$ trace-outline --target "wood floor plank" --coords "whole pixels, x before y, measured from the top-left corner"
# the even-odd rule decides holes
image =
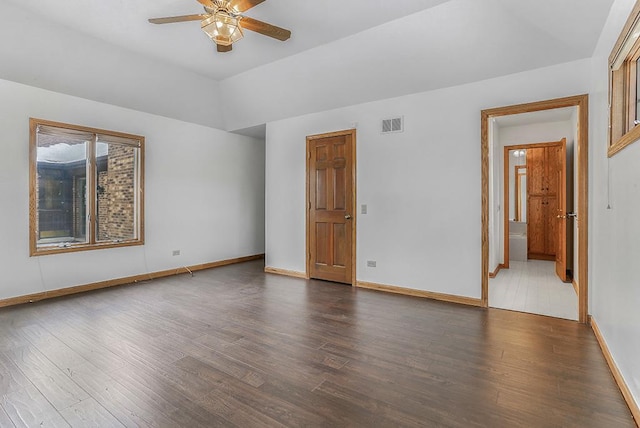
[[[288,426],[317,426],[323,423],[322,417],[297,406],[285,400],[263,393],[260,389],[245,383],[237,382],[233,378],[205,363],[191,357],[187,357],[176,364],[185,369],[195,373],[213,383],[221,390],[232,398],[241,402],[267,416]]]
[[[260,260],[127,286],[116,287],[17,307],[0,308],[0,426],[99,426],[156,427],[376,426],[517,427],[635,427],[633,420],[590,328],[571,321],[493,309],[484,309],[348,287],[340,284],[265,274]]]
[[[168,332],[183,335],[192,338],[198,337],[209,332],[215,332],[217,327],[216,323],[211,323],[211,319],[206,316],[211,314],[207,311],[198,311],[191,307],[184,307],[180,305],[172,304],[158,305],[156,301],[143,300],[137,299],[133,296],[134,300],[139,304],[139,314],[148,320],[161,325]]]
[[[191,341],[169,334],[164,339],[171,343],[180,345],[190,356],[195,357],[222,372],[241,381],[257,387],[264,383],[265,374],[256,368],[239,360],[230,357],[218,350],[202,345],[197,341]]]
[[[13,362],[13,361],[2,353],[0,353],[0,396],[19,390],[31,384],[30,382]]]
[[[29,343],[25,338],[17,333],[19,330],[9,328],[5,325],[0,326],[0,337],[2,337],[2,341],[0,341],[0,352],[7,351],[26,345]]]
[[[93,427],[110,428],[125,427],[114,416],[92,398],[88,398],[63,410],[60,413],[71,426],[80,428],[85,427]]]
[[[122,385],[106,373],[102,372],[90,363],[75,367],[68,373],[69,377],[88,393],[98,403],[112,414],[119,422],[128,427],[148,427],[171,426],[171,418],[164,416],[161,408],[142,400],[135,390]]]
[[[0,427],[4,427],[11,428],[15,427],[15,426],[1,404],[0,405]]]
[[[78,354],[101,370],[108,372],[120,369],[126,365],[126,361],[115,354],[99,340],[100,331],[95,328],[88,329],[80,324],[71,329],[67,324],[63,327],[58,327],[54,324],[50,325],[43,324],[45,328]]]
[[[136,425],[147,426],[171,426],[176,424],[175,420],[169,416],[175,412],[179,411],[187,400],[174,388],[164,380],[139,371],[134,367],[126,367],[109,375],[115,379],[116,383],[110,387],[108,393],[116,397],[111,398],[103,393],[104,400],[111,403],[102,404],[113,413],[118,415],[123,411],[130,412],[130,416],[136,421]],[[124,423],[125,419],[119,416],[119,420]],[[126,425],[131,426],[127,421]]]
[[[362,418],[359,422],[365,425],[417,427],[423,427],[426,425],[434,425],[443,424],[446,420],[436,415],[428,414],[424,414],[420,417],[416,417],[394,407],[388,403],[376,399],[366,394],[366,391],[360,392],[343,388],[329,381],[325,381],[313,391],[316,396],[323,394],[331,396],[350,404],[349,405],[360,409],[359,417]]]
[[[43,354],[31,345],[5,353],[16,365],[51,404],[58,410],[64,409],[89,397],[87,393],[69,378]]]
[[[225,419],[220,415],[197,402],[188,401],[167,415],[175,422],[167,427],[171,427],[175,426],[179,427],[202,428],[218,427],[222,428],[227,427],[232,427],[237,426]]]
[[[152,366],[146,366],[135,361],[131,366],[130,370],[134,370],[150,379],[159,379],[164,381],[177,390],[181,392],[183,396],[195,401],[200,399],[213,389],[213,385],[193,374],[173,364],[159,364]],[[114,376],[119,379],[117,372]]]
[[[124,326],[113,327],[115,326],[111,323],[104,325],[108,332],[102,336],[100,340],[101,343],[124,361],[131,363],[133,362],[143,364],[147,366],[157,365],[170,364],[182,358],[186,355],[182,350],[174,346],[165,346],[158,340],[158,336],[154,337],[149,337],[133,335],[133,336],[121,332],[127,328]]]
[[[17,427],[69,427],[69,425],[44,396],[35,386],[31,385],[20,390],[4,395],[1,403],[12,422]]]
[[[308,412],[317,414],[323,418],[326,426],[361,426],[365,427],[376,426],[378,419],[378,415],[367,410],[356,406],[340,397],[319,393],[318,387],[326,381],[323,381],[312,390],[310,390],[305,386],[301,386],[293,382],[278,378],[272,377],[259,388],[262,392],[270,396],[285,400],[298,407]]]
[[[72,367],[84,364],[86,361],[82,356],[74,351],[55,336],[38,324],[33,324],[27,326],[20,330],[23,336],[36,348],[52,362],[57,365],[60,370],[65,371]]]
[[[211,412],[222,417],[226,420],[239,427],[285,427],[286,425],[280,423],[250,406],[246,405],[222,390],[215,389],[202,399],[198,401],[199,405],[207,409]]]
[[[137,403],[150,409],[155,409],[157,417],[153,419],[154,425],[171,427],[176,426],[187,427],[227,426],[231,424],[219,415],[211,412],[195,400],[188,397],[191,393],[184,394],[172,381],[160,375],[155,370],[140,370],[139,367],[131,366],[111,374],[125,389],[129,393],[129,397],[135,397]],[[172,420],[168,425],[165,421],[166,419]],[[212,383],[211,388],[216,387]]]

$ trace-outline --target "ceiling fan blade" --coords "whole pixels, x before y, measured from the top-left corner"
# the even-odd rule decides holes
[[[230,8],[238,12],[243,12],[248,10],[252,8],[265,1],[266,0],[231,0],[228,4]],[[205,1],[207,0],[202,0]]]
[[[232,50],[232,45],[228,45],[228,46],[217,44],[217,51],[220,52],[228,52]]]
[[[211,15],[205,14],[198,14],[196,15],[189,15],[170,17],[158,18],[154,18],[147,20],[151,23],[156,24],[162,24],[180,22],[190,21],[203,20]]]
[[[282,41],[289,39],[291,35],[291,31],[251,18],[247,17],[242,17],[240,22],[240,26],[244,29],[250,30]]]
[[[208,7],[213,9],[215,6],[212,0],[196,0],[203,5],[203,6]]]

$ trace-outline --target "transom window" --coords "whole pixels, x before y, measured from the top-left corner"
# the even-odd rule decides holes
[[[639,64],[640,58],[640,0],[635,6],[613,49],[609,58],[610,80],[610,92],[609,99],[610,106],[609,143],[609,156],[613,155],[640,138],[640,97],[640,68]]]
[[[34,255],[143,244],[143,177],[144,137],[30,118],[30,252]]]

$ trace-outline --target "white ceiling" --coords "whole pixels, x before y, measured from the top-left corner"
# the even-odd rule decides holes
[[[0,0],[0,78],[6,79],[88,99],[228,130],[245,130],[260,137],[264,132],[264,124],[289,117],[468,83],[592,57],[613,0],[268,0],[248,11],[246,15],[292,30],[292,38],[284,43],[249,31],[230,53],[218,54],[197,21],[162,25],[148,24],[147,18],[202,13],[202,6],[195,0]]]
[[[268,0],[247,11],[245,15],[291,30],[293,35],[288,41],[282,42],[246,30],[244,39],[235,44],[232,52],[223,54],[217,53],[214,45],[201,30],[199,21],[155,25],[147,22],[148,18],[205,13],[202,5],[195,0],[73,0],[53,1],[31,0],[3,0],[69,28],[130,50],[168,62],[213,79],[220,80],[259,66],[342,38],[448,1],[444,0]]]

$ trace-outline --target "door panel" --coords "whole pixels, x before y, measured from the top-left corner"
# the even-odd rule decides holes
[[[353,222],[352,218],[354,202],[354,133],[349,131],[344,133],[315,137],[308,137],[308,181],[309,200],[308,215],[309,245],[308,254],[309,258],[308,269],[309,277],[352,284],[353,280]]]
[[[316,197],[315,208],[318,210],[327,210],[327,195],[328,191],[327,187],[329,184],[327,181],[327,169],[316,170]]]
[[[334,254],[333,261],[333,265],[337,267],[346,267],[347,263],[347,249],[345,248],[346,238],[346,228],[345,224],[334,224],[333,229],[333,239],[335,244],[333,247]]]
[[[334,172],[334,198],[333,205],[334,209],[339,210],[345,210],[345,212],[347,208],[346,189],[346,168],[342,167],[336,167],[333,172]]]
[[[545,194],[546,183],[544,169],[545,148],[531,148],[526,150],[526,162],[528,170],[527,183],[528,189],[528,193],[538,195]]]
[[[544,198],[541,196],[529,196],[527,204],[527,219],[528,227],[527,234],[528,254],[544,254],[546,245],[545,244],[545,230],[542,226],[544,219]]]
[[[547,181],[545,189],[546,193],[550,195],[557,195],[559,182],[559,178],[558,173],[560,166],[559,160],[559,156],[560,146],[553,146],[545,148],[546,176]]]
[[[329,256],[328,251],[330,239],[329,238],[329,230],[330,224],[325,223],[317,222],[315,226],[316,232],[316,263],[320,265],[327,265],[330,259]]]

